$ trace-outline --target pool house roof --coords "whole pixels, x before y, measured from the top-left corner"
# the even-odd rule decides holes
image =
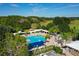
[[[46,30],[40,29],[37,29],[29,31],[32,32],[36,32],[40,31],[49,32]]]

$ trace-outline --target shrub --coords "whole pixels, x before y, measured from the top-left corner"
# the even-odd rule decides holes
[[[50,36],[51,35],[47,34],[45,36],[46,40],[48,38],[50,38]]]
[[[53,49],[56,53],[61,54],[62,54],[62,49],[60,47],[54,46],[53,45]]]
[[[53,46],[51,45],[52,46],[47,46],[39,49],[33,50],[32,50],[30,54],[31,54],[31,56],[39,55],[39,54],[48,52],[52,50],[53,50]]]

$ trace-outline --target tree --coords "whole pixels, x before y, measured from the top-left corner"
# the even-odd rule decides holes
[[[12,32],[9,27],[3,26],[0,25],[0,55],[28,55],[28,51],[27,53],[28,49],[27,48],[26,39],[25,38],[18,35],[19,36],[14,36]],[[18,44],[20,46],[22,47],[18,49],[17,48]],[[18,37],[20,38],[17,38]],[[19,52],[19,53],[18,54],[18,52]]]
[[[24,22],[20,24],[22,26],[19,28],[24,30],[25,29],[30,29],[31,27],[31,23],[27,20],[24,21]]]
[[[56,26],[54,26],[50,28],[49,31],[50,33],[54,33],[57,32],[55,33],[60,32],[58,27]]]
[[[43,29],[47,29],[47,27],[43,25],[42,24],[40,28]]]
[[[70,30],[69,23],[70,25],[70,20],[68,18],[64,17],[55,17],[53,21],[54,25],[58,25],[58,27],[61,33],[62,32],[69,32]]]
[[[15,37],[16,47],[16,51],[15,55],[20,56],[24,56],[28,55],[28,47],[27,49],[28,45],[27,47],[26,39],[23,37],[18,35],[16,36]]]
[[[46,29],[49,29],[54,26],[53,23],[54,22],[49,22],[51,23],[48,23],[46,27],[48,28]]]
[[[12,41],[13,37],[11,33],[12,32],[12,29],[10,29],[10,28],[2,25],[0,25],[0,55],[8,55],[7,47],[10,47],[5,45],[7,45],[7,43],[10,43],[10,40],[9,39],[11,39]],[[8,42],[6,43],[6,42]],[[9,33],[9,34],[8,34]],[[9,48],[8,49],[9,49]]]
[[[35,23],[34,23],[30,26],[32,27],[30,28],[37,29],[41,28],[41,25],[38,23],[39,24]]]
[[[5,36],[6,34],[5,38],[6,37],[5,41],[5,45],[4,43],[6,49],[7,55],[10,55],[8,56],[12,55],[11,56],[14,55],[15,55],[16,47],[16,46],[13,34],[11,33],[6,33]]]

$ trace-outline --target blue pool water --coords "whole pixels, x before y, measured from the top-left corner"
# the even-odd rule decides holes
[[[36,47],[38,47],[44,45],[44,43],[46,39],[45,37],[41,36],[28,36],[27,39],[29,49]]]

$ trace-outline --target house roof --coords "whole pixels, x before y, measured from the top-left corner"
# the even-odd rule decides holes
[[[79,51],[79,41],[77,40],[78,41],[74,41],[68,44],[65,45],[71,48],[75,49]]]

